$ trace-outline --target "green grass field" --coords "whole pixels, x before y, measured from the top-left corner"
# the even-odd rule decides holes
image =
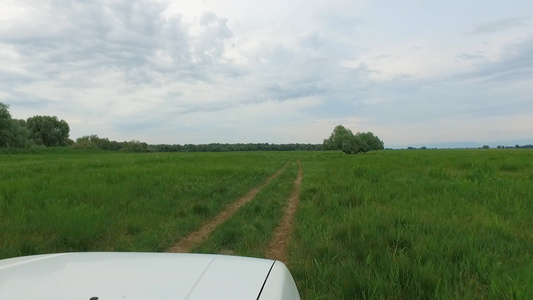
[[[327,153],[305,160],[302,196],[294,242],[291,246],[291,264],[304,298],[311,299],[533,299],[533,151],[439,150],[414,151],[386,151],[355,156]]]
[[[533,299],[533,150],[442,150],[384,151],[348,156],[338,152],[163,153],[139,154],[64,151],[23,154],[0,154],[0,258],[41,253],[72,251],[163,251],[269,177],[290,161],[285,171],[225,223],[218,227],[206,241],[195,248],[195,252],[225,253],[261,257],[290,195],[297,171],[296,159],[300,159],[303,169],[301,198],[289,251],[289,267],[295,278],[303,299]]]
[[[49,153],[38,155],[4,155],[0,157],[0,225],[2,229],[0,239],[0,258],[48,252],[109,250],[114,251],[163,251],[178,239],[201,224],[284,165],[288,159],[266,153],[251,155],[243,153],[198,155],[194,154],[150,154],[82,153],[74,152],[60,155]]]

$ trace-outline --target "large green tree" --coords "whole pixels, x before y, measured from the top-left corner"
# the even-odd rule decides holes
[[[78,138],[73,146],[74,148],[83,149],[94,149],[109,150],[116,151],[121,149],[126,142],[123,143],[115,141],[111,141],[107,138],[101,138],[96,135],[88,135],[90,136],[85,136]]]
[[[381,140],[371,132],[365,132],[361,133],[357,133],[361,138],[363,142],[367,144],[369,150],[367,151],[373,150],[383,150],[384,148],[384,144],[382,140]],[[367,152],[366,151],[362,151],[365,152]]]
[[[26,125],[30,132],[30,135],[35,144],[49,147],[58,146],[66,146],[70,144],[69,134],[70,128],[66,121],[60,120],[55,116],[40,116],[39,115],[28,118]]]
[[[0,104],[0,147],[9,147],[10,145],[11,140],[12,136],[12,120],[11,115],[9,112],[9,106],[5,104],[1,103]]]
[[[348,129],[341,125],[337,125],[334,129],[329,138],[324,140],[323,144],[324,150],[341,150],[342,148],[343,143],[351,138],[353,135],[352,131]]]
[[[384,143],[376,136],[371,132],[359,132],[355,134],[350,130],[341,125],[335,126],[335,128],[329,138],[324,140],[323,145],[324,150],[341,150],[347,154],[354,154],[362,152],[364,153],[373,150],[380,150],[384,149]]]
[[[0,102],[0,147],[26,147],[30,145],[30,143],[28,140],[29,133],[25,126],[25,121],[13,119],[9,111],[9,105]]]

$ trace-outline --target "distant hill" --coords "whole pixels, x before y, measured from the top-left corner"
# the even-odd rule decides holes
[[[509,140],[505,141],[483,142],[485,143],[468,141],[462,142],[453,142],[431,143],[419,143],[415,144],[393,145],[385,145],[386,148],[400,149],[409,147],[420,148],[424,146],[428,148],[450,149],[459,148],[479,148],[485,145],[487,145],[493,148],[497,147],[498,145],[507,146],[512,146],[519,145],[521,146],[529,144],[533,144],[533,139],[526,139],[522,140]]]

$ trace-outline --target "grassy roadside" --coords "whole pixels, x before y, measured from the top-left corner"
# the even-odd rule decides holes
[[[0,156],[0,258],[49,252],[106,250],[129,251],[162,251],[182,236],[195,229],[205,220],[211,218],[227,205],[267,178],[286,163],[287,159],[283,156],[266,153],[252,155],[245,153],[227,153],[214,154],[182,153],[133,154],[97,152],[85,153],[74,152],[58,154],[50,153],[8,155]]]
[[[291,266],[303,299],[527,299],[533,297],[533,234],[533,151],[440,150],[436,151],[385,151],[354,156],[330,153],[307,157],[301,160],[305,169],[299,210],[296,216],[296,230],[290,249]]]
[[[245,205],[231,218],[220,226],[210,235],[208,239],[201,244],[195,247],[192,252],[203,253],[220,253],[263,258],[272,236],[273,232],[279,223],[284,208],[291,194],[294,183],[298,170],[296,162],[291,162],[285,171],[277,178],[267,186],[250,202]]]

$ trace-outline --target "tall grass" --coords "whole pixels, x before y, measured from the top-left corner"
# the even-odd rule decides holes
[[[130,154],[67,151],[62,153],[46,152],[0,155],[0,258],[50,252],[100,250],[141,251],[162,251],[262,182],[288,161],[293,162],[286,171],[212,234],[206,242],[194,250],[199,252],[228,253],[259,257],[263,255],[286,202],[290,195],[297,169],[295,161],[300,160],[304,169],[300,203],[289,250],[289,264],[303,299],[533,299],[533,150],[451,150],[383,151],[350,156],[335,152],[172,153]]]
[[[207,240],[193,249],[193,252],[206,253],[218,253],[256,257],[264,257],[267,248],[270,242],[275,229],[279,223],[285,207],[290,197],[297,174],[297,165],[294,160],[282,174],[262,190],[259,193],[253,200],[245,205],[231,218],[216,229]]]
[[[533,297],[533,182],[532,151],[519,151],[443,150],[439,151],[383,151],[366,155],[346,156],[340,153],[328,153],[302,159],[305,171],[294,243],[290,247],[291,266],[304,299],[445,299],[451,298],[470,299],[527,299]]]
[[[142,251],[162,251],[187,233],[197,228],[203,221],[214,216],[227,205],[243,195],[284,165],[287,159],[280,156],[268,154],[249,155],[245,153],[215,154],[124,154],[95,152],[59,154],[50,153],[7,155],[0,156],[0,258],[51,252],[101,250]]]

